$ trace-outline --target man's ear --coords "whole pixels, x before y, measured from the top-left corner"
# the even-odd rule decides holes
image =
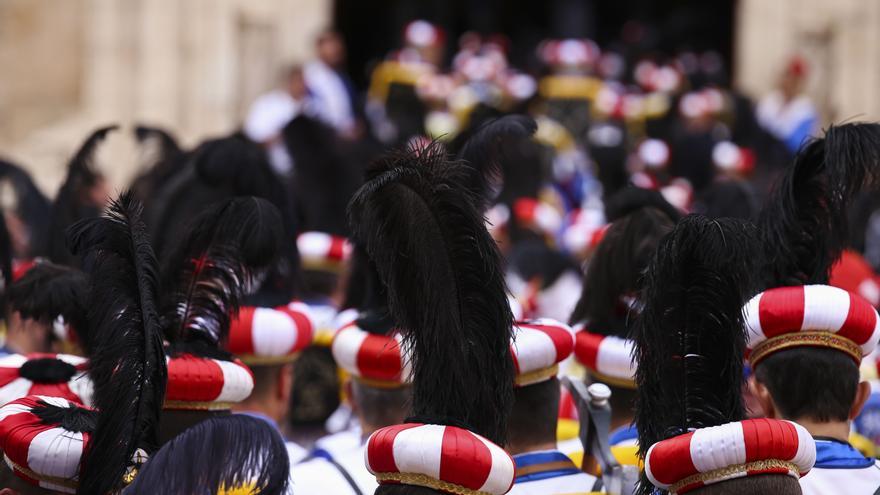
[[[756,379],[754,374],[748,378],[749,389],[754,401],[759,407],[761,411],[755,411],[755,413],[762,412],[764,417],[775,419],[779,417],[769,391],[766,386]]]
[[[293,363],[286,363],[280,367],[277,382],[276,396],[285,403],[289,401],[292,389],[294,378]]]
[[[871,393],[871,388],[870,383],[866,381],[862,381],[858,385],[854,402],[849,412],[849,420],[852,421],[860,414],[866,402],[869,398]]]

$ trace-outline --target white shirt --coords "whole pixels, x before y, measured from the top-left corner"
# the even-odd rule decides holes
[[[592,491],[597,484],[597,478],[581,471],[563,454],[556,450],[549,450],[519,454],[514,457],[517,467],[517,475],[515,483],[508,494],[519,495],[541,495],[582,494]]]
[[[322,495],[326,494],[341,495],[352,495],[356,493],[340,471],[340,468],[346,471],[358,487],[363,495],[373,494],[378,486],[374,476],[367,470],[364,459],[364,455],[366,447],[365,443],[360,442],[357,446],[344,451],[331,453],[331,457],[340,467],[335,466],[325,458],[317,457],[292,467],[291,473],[292,483],[292,491],[297,495]]]
[[[800,480],[803,495],[875,495],[880,489],[880,464],[874,459],[866,458],[849,444],[820,438],[816,438],[816,445],[817,451],[816,464],[810,472]]]
[[[353,129],[355,121],[349,93],[340,75],[330,67],[319,61],[315,61],[305,65],[303,73],[306,84],[313,96],[314,111],[317,117],[340,132],[346,132]]]
[[[254,141],[261,143],[268,141],[278,136],[284,128],[300,111],[301,104],[285,91],[276,89],[257,98],[250,106],[243,130],[246,135]]]

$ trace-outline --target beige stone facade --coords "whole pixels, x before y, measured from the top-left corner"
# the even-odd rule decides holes
[[[137,159],[129,130],[136,121],[169,128],[189,146],[204,136],[232,131],[240,122],[250,100],[276,82],[281,65],[308,58],[315,34],[329,23],[331,0],[0,0],[0,153],[30,168],[42,190],[53,195],[64,175],[64,161],[89,130],[114,121],[125,126],[124,133],[110,138],[98,158],[115,185],[122,188],[136,171]]]
[[[761,95],[773,86],[782,67],[793,54],[799,54],[809,62],[810,80],[808,91],[819,108],[825,122],[848,120],[880,120],[880,0],[739,0],[739,10],[736,22],[735,67],[737,85],[753,96]]]
[[[31,168],[40,187],[52,195],[63,177],[66,158],[90,129],[114,121],[129,127],[137,121],[164,126],[175,132],[187,146],[208,135],[230,131],[238,125],[251,98],[272,85],[282,64],[307,58],[314,34],[329,23],[333,0],[0,0],[0,152]],[[826,121],[851,118],[880,119],[880,0],[739,0],[734,63],[737,85],[755,97],[770,89],[782,65],[793,52],[803,54],[813,66],[810,90]],[[99,157],[114,183],[121,188],[137,169],[133,144],[128,133],[111,138]]]

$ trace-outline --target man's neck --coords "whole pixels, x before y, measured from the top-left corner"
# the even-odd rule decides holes
[[[806,419],[799,419],[795,421],[802,426],[814,437],[823,437],[832,438],[844,442],[848,441],[850,430],[849,422],[817,422]]]

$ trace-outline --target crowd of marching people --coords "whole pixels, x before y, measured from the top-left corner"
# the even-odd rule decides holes
[[[880,465],[873,459],[880,437],[878,240],[880,123],[844,123],[820,132],[816,112],[801,91],[809,69],[796,57],[783,69],[778,90],[755,105],[731,88],[722,60],[715,52],[648,53],[576,39],[545,40],[536,48],[542,71],[521,71],[507,63],[507,39],[469,34],[461,37],[457,54],[446,56],[444,30],[423,20],[407,24],[400,47],[373,68],[370,87],[362,99],[341,70],[346,50],[338,34],[327,30],[316,39],[316,61],[286,70],[281,87],[256,99],[239,131],[183,149],[170,130],[137,125],[133,135],[151,163],[122,193],[112,194],[94,152],[116,125],[95,129],[72,155],[59,193],[48,201],[22,167],[0,160],[0,258],[3,334],[0,361],[0,495],[79,494],[380,495],[728,494],[874,494],[880,492]]]

